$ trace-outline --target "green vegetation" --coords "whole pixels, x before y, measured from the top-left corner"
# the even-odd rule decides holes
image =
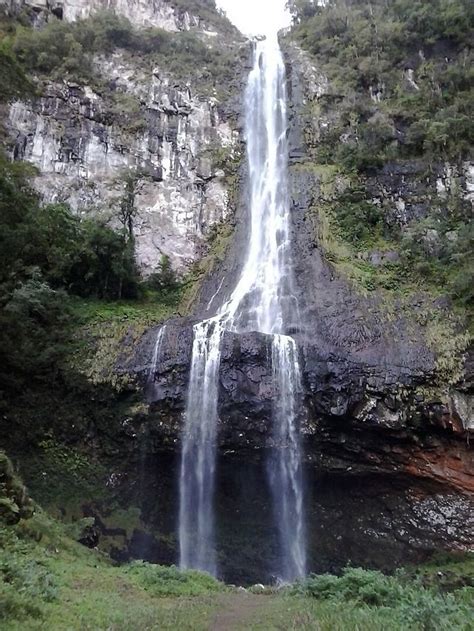
[[[291,587],[278,590],[270,588],[253,593],[239,592],[198,571],[183,572],[174,567],[162,567],[139,562],[119,567],[113,565],[105,554],[84,548],[70,538],[74,530],[54,520],[37,507],[34,516],[11,526],[0,525],[0,544],[3,550],[0,565],[0,624],[11,630],[48,629],[86,629],[128,631],[135,629],[195,629],[223,628],[272,630],[283,629],[321,629],[325,631],[355,631],[359,629],[378,631],[431,631],[457,628],[468,631],[472,628],[472,608],[474,604],[474,564],[471,556],[437,558],[425,566],[401,570],[394,576],[353,568],[345,570],[341,576],[313,576]]]
[[[437,589],[430,589],[423,586],[420,581],[408,580],[403,571],[394,576],[386,576],[380,572],[351,568],[345,570],[341,576],[327,575],[313,576],[294,587],[294,593],[311,597],[319,601],[328,601],[337,606],[351,606],[357,610],[374,611],[376,618],[385,619],[390,628],[398,629],[449,630],[454,628],[469,629],[472,622],[471,616],[474,603],[474,585],[453,590],[452,593],[444,593]]]
[[[333,98],[340,100],[338,121],[323,140],[320,150],[325,156],[336,153],[339,161],[349,168],[361,170],[376,166],[397,156],[408,157],[427,154],[445,159],[459,159],[470,153],[474,139],[474,125],[469,114],[473,106],[471,37],[474,20],[474,10],[470,0],[436,0],[428,4],[422,0],[368,1],[331,0],[323,5],[306,0],[292,3],[296,24],[293,35],[314,57],[318,65],[333,83]],[[410,68],[417,71],[411,81],[407,73]],[[346,142],[337,142],[341,135],[346,135]],[[332,107],[330,99],[325,107]]]
[[[101,78],[94,67],[94,57],[99,54],[108,54],[119,49],[131,58],[136,57],[141,68],[153,69],[157,66],[162,68],[166,74],[180,80],[194,79],[194,84],[205,93],[221,92],[224,86],[233,82],[233,50],[229,42],[217,46],[215,41],[195,31],[172,33],[159,28],[135,29],[127,19],[110,12],[104,11],[96,13],[90,18],[72,23],[64,22],[53,18],[43,28],[35,30],[27,26],[11,23],[3,41],[5,53],[13,64],[45,79],[61,80],[68,76],[72,80],[91,84],[110,100],[110,109],[103,116],[111,115],[122,107],[131,114],[141,105],[128,95],[114,92]],[[206,15],[213,15],[221,33],[223,28],[233,42],[237,34],[228,21],[217,12],[210,3],[202,8]]]
[[[72,215],[68,208],[62,205],[41,206],[37,197],[27,182],[32,168],[19,163],[12,163],[0,155],[0,389],[11,393],[32,379],[49,382],[56,379],[60,362],[65,354],[72,314],[70,295],[108,299],[134,298],[139,295],[139,278],[134,259],[133,240],[126,231],[116,232],[95,220],[84,220]]]
[[[25,72],[12,52],[0,42],[0,73],[2,77],[2,81],[0,87],[0,102],[6,102],[32,92],[32,85],[27,77]]]
[[[11,462],[3,451],[0,451],[0,525],[3,524],[9,525],[18,523],[21,518],[26,518],[31,517],[33,510],[33,505],[22,482],[15,472]]]
[[[473,5],[466,0],[433,1],[337,0],[321,3],[304,0],[294,0],[289,3],[295,18],[291,36],[306,50],[317,67],[330,80],[328,92],[308,105],[309,118],[326,124],[307,127],[307,139],[312,152],[307,168],[314,168],[320,187],[314,210],[317,233],[329,259],[366,291],[380,289],[405,294],[426,289],[435,295],[449,295],[462,311],[472,306],[474,279],[471,260],[473,235],[469,201],[462,197],[463,162],[473,154],[474,126],[469,113],[473,107],[471,34],[474,20]],[[397,216],[394,199],[383,194],[385,185],[391,191],[390,173],[398,170],[406,175],[407,182],[427,183],[427,192],[406,193],[409,202],[424,209],[420,215],[407,220]],[[440,174],[445,178],[447,190],[438,197],[434,194]]]
[[[21,163],[12,163],[0,155],[1,265],[0,282],[11,289],[23,281],[33,279],[43,281],[55,289],[65,290],[74,295],[107,298],[137,297],[138,274],[134,264],[133,241],[128,231],[117,232],[96,220],[83,220],[73,215],[66,205],[40,205],[38,197],[29,186],[28,178],[32,173],[32,167]]]
[[[209,577],[196,572],[182,573],[172,568],[162,568],[141,564],[135,564],[127,568],[114,567],[105,555],[85,549],[70,538],[65,528],[38,509],[34,517],[13,527],[0,527],[0,543],[2,550],[0,565],[0,626],[15,630],[47,628],[54,630],[65,629],[115,629],[119,630],[146,629],[207,629],[216,604],[209,594],[225,590],[224,586]],[[170,598],[165,595],[181,596],[181,598]]]
[[[150,593],[156,596],[200,596],[215,593],[223,590],[223,585],[211,576],[192,570],[184,573],[174,566],[168,567],[162,567],[149,564],[141,561],[137,561],[128,566],[125,571],[127,576],[132,577]]]

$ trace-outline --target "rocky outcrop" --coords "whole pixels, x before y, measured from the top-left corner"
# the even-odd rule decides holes
[[[302,350],[305,415],[301,420],[307,461],[324,471],[345,472],[349,466],[354,472],[365,473],[369,472],[407,474],[449,486],[462,492],[474,492],[474,457],[466,440],[472,418],[471,399],[467,393],[454,389],[441,398],[426,389],[429,374],[397,364],[381,365],[350,361],[342,354],[328,354],[316,346],[306,343]],[[275,396],[271,366],[271,337],[256,333],[238,334],[226,333],[223,342],[219,397],[220,422],[219,441],[222,449],[262,450],[272,446],[271,421],[272,402]],[[180,436],[189,373],[192,333],[191,325],[168,323],[159,362],[151,386],[149,381],[151,360],[156,332],[152,330],[143,338],[131,363],[122,364],[120,370],[133,375],[143,384],[147,383],[147,397],[150,404],[150,415],[147,430],[157,446],[174,445]]]
[[[379,363],[348,358],[347,350],[329,351],[307,341],[301,343],[305,410],[300,420],[302,428],[310,566],[313,571],[338,570],[349,562],[388,569],[398,564],[425,559],[435,550],[471,550],[474,531],[474,455],[469,446],[469,392],[454,389],[443,395],[427,389],[431,378],[429,356],[419,358],[415,352],[405,363],[390,357],[390,347]],[[240,335],[227,333],[223,340],[219,387],[219,469],[216,504],[220,534],[218,542],[224,578],[234,581],[272,580],[271,569],[279,549],[273,527],[266,468],[268,449],[274,447],[271,420],[275,391],[272,377],[270,336],[254,333]],[[168,323],[160,357],[150,382],[151,361],[157,330],[150,330],[142,339],[132,360],[123,358],[119,370],[143,384],[149,404],[148,413],[127,422],[124,440],[146,455],[145,487],[160,488],[160,497],[166,498],[162,510],[176,515],[177,503],[172,489],[176,483],[191,353],[192,322],[178,321]],[[147,512],[149,559],[168,560],[177,552],[173,547],[160,546],[152,533],[157,530],[173,537],[174,528],[158,510]],[[134,540],[129,540],[128,555],[138,554],[135,545],[140,538],[138,531]]]
[[[31,162],[39,171],[34,183],[45,203],[67,203],[78,214],[91,213],[105,218],[113,226],[120,227],[120,208],[127,204],[131,212],[138,264],[145,275],[157,270],[163,255],[169,257],[175,270],[183,274],[202,255],[210,229],[233,213],[228,171],[222,166],[226,161],[238,163],[240,136],[230,121],[236,115],[231,101],[234,91],[240,91],[240,76],[235,75],[235,85],[223,86],[217,99],[212,68],[200,68],[199,72],[208,78],[192,82],[169,73],[166,56],[158,68],[154,60],[118,49],[110,55],[97,55],[93,60],[91,82],[40,78],[37,98],[12,103],[6,120],[12,158]],[[48,2],[10,3],[10,10],[31,4],[39,16],[43,12],[61,10],[63,19],[72,20],[93,14],[95,10],[106,7],[128,17],[137,27],[154,25],[174,31],[200,23],[199,18],[192,18],[177,4],[160,1],[150,2]],[[240,55],[238,37],[226,37],[227,55]]]
[[[68,203],[75,212],[101,215],[118,225],[118,210],[127,193],[127,185],[133,179],[133,223],[138,263],[148,273],[157,269],[162,255],[169,256],[175,269],[182,271],[200,256],[202,247],[212,226],[224,220],[231,211],[224,172],[213,165],[213,149],[232,156],[238,152],[239,134],[232,130],[216,99],[200,97],[192,87],[177,87],[158,67],[148,74],[117,53],[107,59],[97,59],[97,65],[103,76],[113,83],[114,93],[130,99],[131,114],[114,115],[106,98],[89,87],[66,83],[48,85],[42,98],[29,102],[16,102],[11,105],[8,123],[14,158],[32,162],[40,171],[34,182],[46,203]]]
[[[191,14],[187,11],[172,2],[165,0],[62,0],[3,0],[0,5],[5,5],[11,14],[15,14],[23,10],[31,10],[34,23],[38,26],[49,20],[52,16],[67,21],[73,21],[87,18],[94,13],[101,10],[111,10],[125,17],[133,24],[138,27],[150,27],[161,28],[172,32],[199,27],[201,23],[200,18]]]

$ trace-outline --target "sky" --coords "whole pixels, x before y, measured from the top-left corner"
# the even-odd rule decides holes
[[[225,11],[229,19],[244,33],[248,35],[253,35],[264,34],[272,30],[277,30],[289,25],[290,21],[289,15],[285,10],[286,0],[216,0],[217,6]]]

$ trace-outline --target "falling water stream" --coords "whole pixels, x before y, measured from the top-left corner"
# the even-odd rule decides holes
[[[155,374],[157,370],[157,366],[160,360],[161,350],[166,332],[166,325],[162,325],[158,331],[155,340],[155,344],[153,349],[153,353],[148,373],[146,388],[147,393],[151,401],[154,397],[155,387]]]
[[[280,535],[280,566],[277,573],[281,580],[290,581],[305,575],[305,543],[301,463],[298,420],[301,379],[297,348],[294,339],[283,333],[297,325],[298,311],[293,289],[289,219],[286,77],[282,55],[276,34],[256,44],[253,68],[249,76],[246,94],[246,136],[250,194],[250,232],[247,254],[239,280],[229,299],[212,318],[199,323],[194,327],[191,372],[181,458],[179,531],[181,567],[199,569],[216,574],[213,502],[216,455],[216,431],[218,411],[218,384],[222,337],[225,331],[240,333],[254,331],[272,336],[272,360],[275,391],[272,440],[274,446],[269,463],[270,484],[273,495],[275,519]]]

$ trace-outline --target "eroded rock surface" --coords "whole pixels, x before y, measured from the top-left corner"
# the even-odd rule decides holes
[[[15,0],[6,0],[0,4],[5,4],[13,14],[26,8],[32,10],[35,25],[39,25],[49,20],[52,16],[69,21],[73,21],[86,18],[98,11],[111,10],[129,19],[132,24],[139,27],[156,27],[171,31],[188,30],[201,24],[200,17],[192,15],[186,10],[177,8],[173,3],[165,0]]]
[[[135,209],[133,223],[139,266],[147,273],[157,270],[162,254],[169,256],[175,269],[182,271],[200,256],[203,245],[212,226],[224,220],[231,211],[224,173],[212,164],[212,149],[217,147],[231,155],[238,150],[239,135],[231,129],[216,99],[199,97],[189,88],[178,88],[157,68],[153,72],[139,71],[118,53],[107,60],[98,58],[97,63],[119,92],[133,95],[138,101],[138,111],[131,116],[130,126],[111,119],[109,104],[91,88],[69,84],[49,84],[43,97],[31,102],[16,102],[11,107],[8,122],[14,157],[33,163],[40,171],[34,183],[46,203],[66,202],[78,213],[91,213],[105,216],[118,226],[117,210],[125,196],[127,179],[133,178],[133,197]],[[138,116],[142,122],[140,128],[135,128]]]

